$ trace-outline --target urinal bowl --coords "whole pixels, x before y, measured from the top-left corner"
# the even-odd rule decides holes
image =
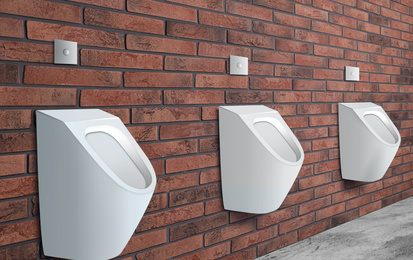
[[[37,111],[38,161],[39,173],[39,198],[42,242],[45,255],[71,259],[110,259],[120,254],[134,232],[145,211],[154,191],[156,183],[156,177],[151,164],[133,138],[119,119],[100,110],[71,110],[54,112],[50,111]],[[69,118],[83,117],[80,113],[92,114],[90,120],[83,114],[84,120],[63,120]],[[136,165],[135,170],[131,170],[130,165]],[[58,117],[63,114],[63,119]]]
[[[383,177],[391,163],[399,147],[401,139],[398,131],[383,109],[379,106],[369,102],[362,102],[358,103],[339,103],[339,134],[341,171],[343,179],[367,182],[377,181]]]
[[[267,213],[278,209],[284,200],[295,181],[304,159],[304,153],[299,142],[277,111],[271,109],[264,106],[227,106],[219,108],[220,130],[221,173],[224,208],[228,210],[259,214]]]

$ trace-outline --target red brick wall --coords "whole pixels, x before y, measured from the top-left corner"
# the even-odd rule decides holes
[[[39,224],[34,111],[38,109],[67,108],[101,108],[120,117],[151,160],[158,176],[158,183],[151,204],[120,259],[200,258],[252,259],[408,197],[412,195],[413,127],[412,85],[413,33],[413,2],[409,0],[293,0],[72,0],[0,0],[0,259],[31,259],[42,258]],[[296,134],[306,153],[303,167],[289,195],[280,209],[270,214],[255,215],[224,211],[222,206],[219,165],[218,124],[217,106],[226,104],[264,104],[279,111]],[[352,102],[371,101],[383,106],[400,131],[403,143],[384,179],[373,183],[361,183],[342,180],[340,173],[337,122],[337,102]],[[79,42],[80,66],[53,65],[53,42],[55,38]],[[228,76],[228,55],[249,56],[249,76]],[[344,65],[361,67],[361,82],[343,82]]]

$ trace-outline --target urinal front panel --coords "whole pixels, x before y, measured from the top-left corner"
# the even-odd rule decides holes
[[[364,119],[365,119],[367,123],[376,134],[386,142],[390,144],[396,144],[398,140],[398,138],[396,134],[393,129],[383,122],[383,119],[387,121],[387,118],[381,118],[375,113],[367,113],[364,115]]]

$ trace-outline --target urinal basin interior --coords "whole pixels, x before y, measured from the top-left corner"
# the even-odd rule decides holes
[[[137,189],[146,189],[151,183],[151,176],[148,169],[144,165],[139,156],[133,149],[122,133],[118,129],[107,126],[103,126],[107,129],[89,129],[86,134],[85,137],[87,141],[100,158],[112,171],[115,174],[126,184]]]
[[[381,138],[387,143],[392,144],[396,144],[398,141],[398,136],[397,134],[386,119],[380,114],[371,112],[369,113],[365,113],[364,118],[373,131]]]
[[[280,124],[277,125],[276,122],[271,122],[274,120],[270,120],[261,119],[254,121],[254,126],[258,133],[263,139],[270,147],[273,151],[275,153],[285,160],[291,162],[297,162],[300,158],[300,150],[296,145],[293,140],[288,134],[284,127]]]

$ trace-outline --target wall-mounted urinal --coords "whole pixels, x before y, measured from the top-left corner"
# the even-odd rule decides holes
[[[134,232],[144,213],[153,194],[156,183],[156,178],[153,168],[148,159],[118,117],[112,115],[98,109],[79,109],[77,110],[47,110],[37,111],[37,132],[40,212],[42,242],[45,255],[62,258],[75,259],[95,259],[99,260],[112,258],[120,254]]]
[[[290,190],[298,174],[304,159],[304,153],[299,142],[278,112],[262,105],[251,106],[223,106],[219,108],[220,146],[222,184],[224,208],[228,210],[260,214],[267,213],[278,209]]]
[[[359,103],[339,103],[338,109],[339,113],[339,132],[340,152],[341,170],[343,179],[367,182],[376,181],[383,177],[398,150],[401,140],[399,132],[385,112],[382,107],[369,102],[361,102]]]

